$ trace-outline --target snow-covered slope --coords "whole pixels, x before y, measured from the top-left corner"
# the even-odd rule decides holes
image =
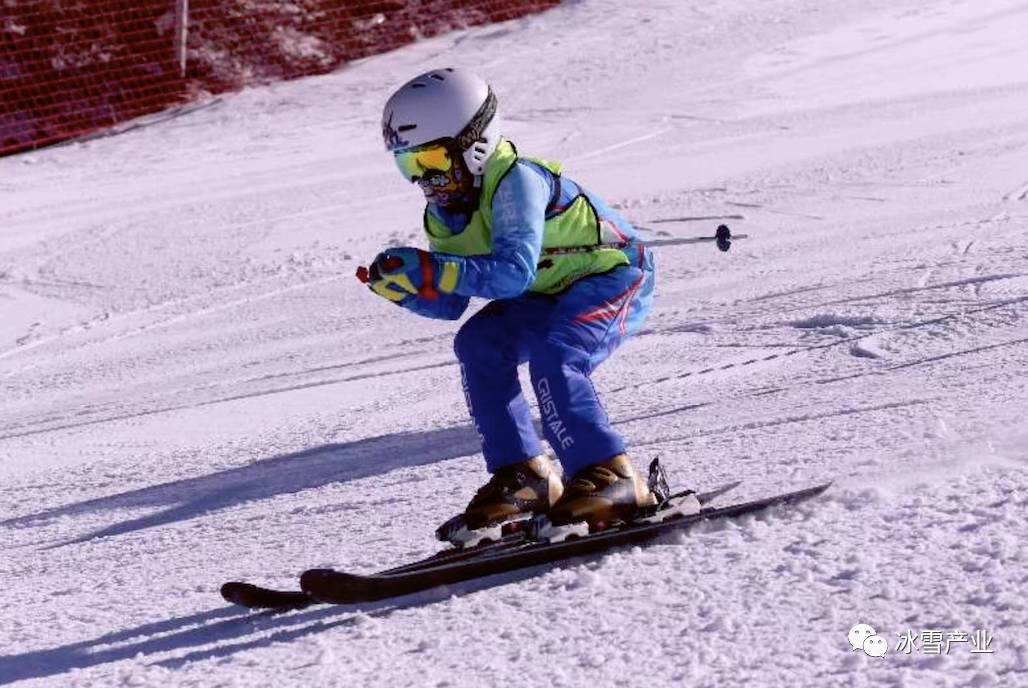
[[[0,681],[25,685],[354,685],[1028,686],[1028,478],[1028,384],[1028,6],[1022,2],[799,0],[628,3],[588,0],[516,22],[449,35],[353,65],[338,74],[246,92],[184,117],[128,134],[0,161]],[[607,556],[370,606],[258,615],[224,605],[216,591],[230,577],[290,587],[298,571],[323,564],[370,571],[434,551],[433,526],[462,506],[485,475],[465,412],[450,344],[455,324],[419,320],[373,297],[351,275],[384,244],[419,242],[419,193],[399,179],[378,141],[378,110],[391,88],[424,68],[442,65],[473,67],[493,81],[519,149],[564,161],[573,176],[607,197],[655,238],[708,234],[721,217],[749,237],[722,255],[707,245],[660,247],[657,305],[646,330],[596,373],[607,406],[640,462],[659,453],[678,484],[704,486],[741,478],[740,498],[832,478],[837,485],[819,501]],[[846,634],[857,622],[871,624],[890,644],[883,659],[850,649]],[[936,631],[954,642],[938,655],[920,638],[910,655],[897,648],[902,634]],[[992,637],[989,654],[972,652],[985,633]]]

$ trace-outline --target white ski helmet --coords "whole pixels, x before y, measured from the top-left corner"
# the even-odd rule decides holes
[[[452,142],[462,154],[466,167],[476,178],[484,173],[485,164],[499,143],[499,122],[496,116],[497,100],[488,84],[478,76],[466,70],[446,68],[429,71],[402,85],[390,98],[383,109],[382,130],[386,149],[394,153],[432,143]]]

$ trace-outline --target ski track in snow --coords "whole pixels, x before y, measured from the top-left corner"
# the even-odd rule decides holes
[[[684,685],[695,686],[1028,686],[1028,479],[1024,411],[1028,403],[1028,209],[1024,161],[1028,155],[1028,7],[1020,2],[850,0],[633,4],[587,0],[514,22],[450,34],[351,65],[336,74],[247,91],[116,135],[0,160],[0,578],[0,685],[278,686]],[[676,485],[709,486],[741,478],[734,500],[834,479],[820,500],[665,537],[659,544],[491,578],[376,604],[268,614],[227,607],[216,591],[229,578],[291,588],[302,569],[329,565],[366,573],[435,551],[434,526],[461,507],[486,477],[450,350],[456,324],[415,319],[372,297],[350,275],[384,245],[421,243],[419,195],[400,181],[377,141],[379,108],[393,86],[427,67],[472,66],[492,80],[519,148],[566,162],[571,173],[657,237],[706,234],[723,218],[745,238],[724,255],[705,244],[659,247],[657,304],[645,330],[594,376],[610,415],[641,462],[661,455]],[[990,632],[993,653],[893,651],[900,633]],[[845,635],[856,623],[871,623],[891,644],[884,659],[851,651]]]

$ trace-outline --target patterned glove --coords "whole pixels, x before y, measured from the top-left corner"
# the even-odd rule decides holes
[[[372,291],[393,302],[399,302],[412,294],[427,300],[436,300],[439,296],[436,277],[440,272],[437,259],[431,253],[412,247],[389,248],[379,254],[369,268],[359,268],[357,275]]]

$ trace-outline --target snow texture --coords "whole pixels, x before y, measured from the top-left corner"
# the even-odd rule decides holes
[[[592,0],[566,3],[546,14],[427,40],[325,76],[248,91],[192,113],[121,135],[0,160],[0,682],[26,686],[489,686],[1028,686],[1028,429],[1028,40],[1028,6],[1019,0],[793,0],[630,3]],[[655,237],[710,234],[718,219],[657,223],[670,218],[728,217],[733,230],[751,235],[723,255],[707,244],[660,247],[656,308],[643,333],[596,373],[596,383],[639,463],[660,454],[677,485],[709,486],[742,478],[737,499],[828,480],[837,484],[818,501],[675,535],[655,544],[375,604],[267,615],[227,606],[216,591],[229,578],[292,587],[298,571],[319,565],[369,572],[434,552],[433,527],[460,508],[486,476],[463,402],[451,345],[455,324],[417,319],[376,298],[352,276],[384,244],[420,242],[420,194],[400,179],[378,141],[378,111],[391,89],[424,68],[447,65],[475,68],[494,82],[511,137],[523,151],[556,159]],[[968,641],[935,655],[921,638],[910,655],[896,649],[902,633],[989,633],[990,653],[974,653]],[[890,644],[885,658],[850,649],[846,634],[857,623],[871,624]]]

